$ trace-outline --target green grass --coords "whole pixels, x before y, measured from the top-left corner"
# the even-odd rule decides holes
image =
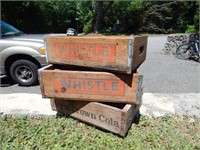
[[[167,116],[155,118],[149,118],[142,116],[139,124],[133,124],[125,138],[122,138],[111,133],[106,132],[80,122],[70,118],[42,117],[22,117],[2,116],[0,119],[0,149],[5,150],[22,150],[41,149],[39,150],[53,149],[57,150],[64,149],[90,149],[88,150],[96,149],[111,150],[109,149],[123,150],[132,149],[136,150],[147,149],[172,149],[176,150],[178,149],[182,150],[185,149],[187,150],[200,149],[200,119],[196,118],[192,118],[181,116]]]

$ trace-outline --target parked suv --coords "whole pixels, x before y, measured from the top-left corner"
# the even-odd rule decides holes
[[[20,31],[14,27],[3,21],[0,21],[1,30],[0,49],[0,74],[2,75],[6,75],[10,77],[17,83],[20,85],[25,86],[29,86],[34,85],[38,83],[38,69],[46,65],[47,65],[46,59],[44,45],[43,35],[26,34]]]

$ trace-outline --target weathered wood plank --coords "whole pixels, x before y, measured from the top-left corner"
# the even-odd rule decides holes
[[[135,116],[141,105],[141,103],[138,105],[134,105],[126,104],[116,103],[112,105],[111,103],[105,103],[107,104],[96,102],[76,101],[70,101],[57,99],[53,100],[52,98],[51,103],[52,109],[56,111],[64,113],[66,116],[70,116],[79,120],[96,126],[107,130],[114,133],[118,134],[122,136],[125,136],[129,129]]]
[[[142,87],[142,76],[137,73],[132,75],[122,74],[115,74],[106,72],[88,71],[77,71],[72,69],[68,70],[67,66],[63,69],[56,69],[52,64],[47,67],[39,70],[40,82],[41,89],[43,97],[49,98],[53,98],[77,100],[87,101],[106,102],[114,102],[121,103],[138,104],[137,99],[138,101],[137,94],[141,91]]]

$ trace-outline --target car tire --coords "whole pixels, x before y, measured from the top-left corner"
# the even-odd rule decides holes
[[[13,62],[10,68],[10,75],[13,80],[20,85],[25,86],[30,86],[34,85],[38,83],[38,71],[39,67],[34,63],[30,61],[26,60],[18,60],[14,62]]]

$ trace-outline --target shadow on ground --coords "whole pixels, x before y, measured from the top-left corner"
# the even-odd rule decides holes
[[[4,77],[0,79],[0,84],[1,82],[0,87],[8,87],[13,85],[17,83],[14,83],[14,81],[11,81],[13,80],[8,77]]]

